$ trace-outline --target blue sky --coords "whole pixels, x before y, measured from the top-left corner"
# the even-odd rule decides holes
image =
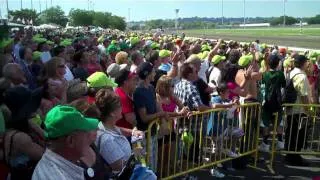
[[[130,20],[133,21],[157,19],[171,19],[175,17],[174,9],[180,9],[179,17],[192,17],[196,16],[201,17],[222,17],[222,0],[199,0],[201,1],[191,0],[112,0],[52,0],[53,6],[60,5],[67,15],[71,8],[88,9],[88,2],[91,1],[94,3],[90,3],[89,8],[98,11],[107,11],[113,14],[128,18],[130,13]],[[245,0],[246,16],[249,17],[254,17],[258,16],[263,17],[278,16],[283,15],[283,0]],[[286,15],[297,17],[310,17],[320,13],[320,0],[286,0],[286,5],[285,7]],[[223,0],[224,17],[243,17],[243,0]],[[39,13],[41,4],[41,9],[44,10],[46,6],[46,1],[49,8],[51,5],[51,0],[33,0],[33,6]],[[8,0],[9,4],[9,9],[20,9],[20,0]],[[6,15],[6,0],[0,0],[1,12],[2,17]],[[23,8],[31,8],[31,0],[22,0]]]

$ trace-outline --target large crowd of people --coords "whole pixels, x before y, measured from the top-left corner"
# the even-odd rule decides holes
[[[88,33],[80,32],[71,34],[54,32],[34,32],[28,29],[13,32],[11,36],[1,42],[0,67],[0,141],[0,179],[8,177],[13,180],[32,179],[107,179],[121,172],[122,178],[129,179],[132,174],[132,169],[123,172],[131,158],[133,150],[132,141],[133,137],[143,137],[150,123],[157,118],[168,127],[168,119],[176,117],[189,117],[192,122],[192,111],[205,111],[216,108],[230,108],[241,103],[259,102],[262,104],[263,140],[259,150],[267,152],[271,148],[268,143],[269,133],[268,128],[272,121],[273,112],[281,112],[282,102],[306,104],[316,104],[319,100],[319,81],[320,53],[311,51],[297,52],[275,46],[269,46],[257,41],[245,44],[234,41],[195,39],[189,39],[185,36],[137,33]],[[153,149],[150,158],[150,167],[157,175],[157,140],[157,136],[151,141]],[[299,155],[287,155],[286,162],[292,164],[304,164]],[[283,132],[279,128],[277,148],[284,148]],[[306,114],[308,110],[299,108],[292,111]],[[175,123],[172,128],[165,130],[175,135]],[[298,124],[291,120],[291,125],[298,129]],[[194,132],[200,131],[200,127],[194,125]],[[230,157],[236,157],[236,152],[229,152]],[[215,172],[215,176],[222,176],[221,173]],[[293,113],[293,119],[300,117]],[[171,139],[173,143],[180,139]],[[192,142],[197,147],[199,142]]]

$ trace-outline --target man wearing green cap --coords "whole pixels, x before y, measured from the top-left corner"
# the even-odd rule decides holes
[[[78,111],[75,108],[67,106],[56,106],[48,112],[44,123],[45,125],[45,138],[50,141],[49,145],[35,169],[32,178],[34,180],[44,180],[42,179],[51,180],[63,179],[74,180],[84,180],[84,169],[77,165],[79,159],[85,155],[90,146],[96,139],[98,124],[99,123],[97,119],[86,118]]]

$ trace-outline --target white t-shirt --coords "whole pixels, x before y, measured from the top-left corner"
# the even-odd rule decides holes
[[[47,52],[42,52],[41,57],[40,56],[42,63],[46,63],[47,62],[52,58],[50,52],[46,51]]]
[[[220,83],[221,79],[221,73],[220,69],[216,68],[218,67],[213,67],[213,69],[210,74],[209,78],[209,82],[208,85],[213,88],[214,88],[214,90],[212,94],[213,95],[218,95],[218,91],[217,93],[216,88]],[[215,81],[216,84],[212,83],[212,81]]]
[[[207,81],[206,72],[209,68],[209,64],[208,60],[204,60],[201,64],[200,71],[199,70],[198,74],[201,79],[203,79],[204,82],[208,83]]]
[[[66,72],[64,76],[64,78],[68,81],[70,81],[74,79],[74,77],[71,71],[67,65],[66,67]]]

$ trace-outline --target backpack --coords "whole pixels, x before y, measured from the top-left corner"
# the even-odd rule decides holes
[[[293,79],[296,75],[301,74],[303,73],[298,73],[296,74],[295,74],[291,79],[289,75],[287,78],[286,81],[286,87],[284,92],[283,101],[284,103],[288,103],[291,104],[296,102],[298,94],[295,88],[294,87],[293,83]]]

